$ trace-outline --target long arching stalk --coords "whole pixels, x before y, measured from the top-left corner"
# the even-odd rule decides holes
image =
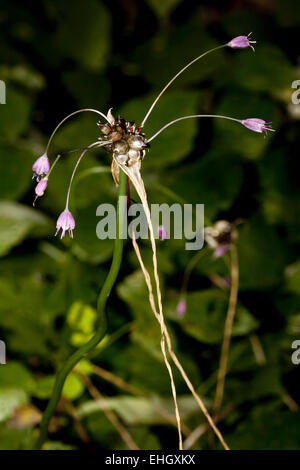
[[[230,345],[234,317],[236,311],[238,295],[239,275],[238,256],[236,247],[233,243],[230,250],[231,256],[231,286],[229,302],[225,323],[223,340],[221,350],[221,354],[217,381],[216,394],[214,404],[214,411],[216,415],[220,410],[222,405],[224,393],[225,383]]]
[[[55,411],[56,407],[61,395],[66,378],[76,364],[98,345],[103,338],[107,330],[107,320],[105,312],[106,303],[119,272],[122,258],[123,248],[123,241],[119,236],[119,227],[122,227],[126,216],[127,207],[121,204],[122,197],[126,196],[127,178],[124,172],[120,171],[118,207],[117,214],[117,224],[116,237],[112,262],[108,275],[99,294],[97,307],[98,315],[98,326],[94,335],[90,340],[71,355],[57,375],[51,398],[44,413],[40,429],[40,434],[35,447],[36,449],[40,449],[47,437],[49,423],[52,416]]]

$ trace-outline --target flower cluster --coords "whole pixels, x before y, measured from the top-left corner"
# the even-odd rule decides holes
[[[59,158],[59,155],[51,166],[48,158],[47,151],[55,133],[64,122],[75,114],[88,111],[96,113],[104,118],[105,122],[98,122],[101,134],[98,140],[87,147],[79,157],[72,174],[68,190],[65,210],[60,215],[57,221],[57,232],[62,228],[62,238],[67,231],[72,238],[75,225],[75,220],[68,207],[71,187],[74,176],[80,162],[87,150],[102,147],[112,154],[112,175],[116,184],[118,184],[119,176],[119,167],[131,167],[140,165],[146,154],[146,150],[152,140],[168,127],[184,119],[197,118],[220,118],[238,122],[251,131],[264,134],[268,131],[273,131],[270,124],[259,118],[248,118],[243,120],[231,117],[218,115],[196,115],[180,117],[166,124],[150,138],[146,138],[142,130],[146,121],[160,98],[177,77],[207,53],[204,53],[194,59],[179,71],[166,85],[156,98],[148,110],[141,124],[137,126],[134,121],[127,121],[119,116],[115,119],[110,108],[106,115],[96,109],[83,109],[73,112],[62,120],[54,130],[49,140],[45,153],[36,160],[32,166],[33,176],[38,181],[35,190],[35,197],[33,205],[39,197],[43,196],[47,188],[49,176]],[[223,256],[229,247],[228,243],[220,243],[215,234],[219,228],[215,227],[206,229],[206,238],[214,252],[215,257]],[[257,43],[250,38],[251,33],[247,36],[239,36],[234,38],[228,43],[207,52],[211,52],[222,47],[230,46],[233,50],[250,47],[254,50],[253,44]],[[158,227],[158,236],[162,241],[169,237],[164,227]],[[183,312],[183,305],[178,309]]]

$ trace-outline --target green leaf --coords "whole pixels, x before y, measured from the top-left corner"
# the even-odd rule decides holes
[[[262,135],[245,128],[242,124],[222,119],[215,119],[216,130],[214,139],[219,142],[219,146],[224,146],[228,152],[232,151],[236,154],[252,160],[259,159],[271,141],[274,133],[270,133],[265,139]],[[253,93],[236,89],[224,95],[215,111],[218,114],[232,117],[240,119],[252,118],[254,117],[262,119],[268,122],[272,122],[275,129],[278,125],[274,102],[265,97],[263,98],[257,93]]]
[[[72,401],[76,399],[81,396],[84,391],[85,387],[82,381],[76,373],[72,372],[68,375],[63,388],[63,393],[62,391],[63,396]]]
[[[154,36],[146,42],[139,45],[132,55],[132,67],[135,73],[139,73],[149,82],[154,86],[158,93],[170,80],[182,68],[195,58],[209,50],[220,44],[196,21],[179,27],[174,26],[165,29],[164,33],[158,36]],[[220,50],[204,57],[194,64],[186,71],[174,82],[166,93],[161,99],[157,107],[163,102],[171,91],[188,83],[194,83],[198,86],[200,82],[208,78],[217,77],[225,64],[225,58],[224,51]]]
[[[31,65],[23,63],[24,64],[20,64],[11,66],[4,65],[0,66],[0,74],[3,79],[11,81],[16,83],[31,90],[42,90],[45,86],[45,78],[36,70],[31,67]]]
[[[156,411],[154,406],[152,406],[148,399],[141,397],[123,396],[119,396],[114,398],[104,398],[100,401],[88,401],[79,406],[77,410],[79,417],[84,417],[101,410],[109,408],[116,412],[124,422],[130,425],[145,424],[152,425],[161,423],[165,423],[165,419]],[[178,396],[178,405],[181,411],[181,415],[182,419],[186,419],[191,415],[199,412],[199,407],[192,396]],[[172,415],[174,408],[173,398],[166,398],[154,397],[153,402],[160,406]]]
[[[256,49],[255,55],[252,60],[249,60],[248,54],[239,54],[234,57],[231,71],[235,70],[230,76],[230,82],[235,84],[242,88],[248,89],[257,92],[265,92],[272,93],[283,91],[290,88],[292,83],[295,78],[295,70],[289,62],[283,51],[278,47],[273,44],[259,44]],[[280,73],[277,72],[280,67]]]
[[[6,201],[0,201],[0,256],[6,255],[11,249],[13,247],[17,245],[28,235],[38,236],[50,232],[51,228],[49,219],[38,211],[17,203]]]
[[[138,271],[124,278],[123,282],[118,285],[117,290],[119,297],[129,305],[135,318],[135,327],[132,333],[132,339],[158,360],[162,362],[162,356],[160,343],[161,337],[160,328],[153,314],[149,304],[147,289],[142,271]]]
[[[0,424],[0,450],[29,450],[33,448],[34,441],[35,437],[34,431],[31,429],[11,429],[4,425]]]
[[[0,160],[0,198],[5,198],[16,199],[23,195],[32,183],[31,178],[32,172],[31,168],[34,161],[34,157],[32,153],[26,149],[22,149],[3,144],[0,144],[0,151],[1,155]]]
[[[185,315],[179,318],[176,312],[176,303],[178,299],[171,302],[167,305],[166,310],[167,315],[179,324],[185,332],[202,342],[210,344],[219,343],[223,337],[224,325],[228,304],[228,297],[222,291],[215,289],[210,289],[206,290],[188,293],[186,298],[187,308]],[[252,315],[243,307],[238,306],[232,332],[233,335],[245,335],[257,328],[258,324]]]
[[[168,15],[172,12],[181,1],[182,0],[147,0],[149,4],[157,15],[160,17],[163,17]]]
[[[189,203],[200,204],[205,204],[205,217],[214,218],[218,211],[229,209],[235,199],[238,195],[243,181],[242,163],[228,152],[218,149],[207,154],[197,162],[179,168],[169,172],[164,180],[164,184],[170,189],[174,190]]]
[[[26,404],[28,401],[28,397],[25,391],[18,388],[0,387],[0,422],[6,420],[12,416],[15,409],[20,406]]]
[[[93,332],[94,328],[95,321],[97,317],[97,313],[95,309],[88,305],[86,305],[79,301],[73,303],[69,310],[67,314],[67,322],[73,331],[70,342],[75,346],[79,346],[86,343],[90,339]]]
[[[76,60],[83,66],[91,70],[100,70],[105,66],[110,48],[110,31],[111,25],[110,16],[107,9],[102,2],[94,0],[86,0],[83,9],[81,4],[71,0],[67,0],[55,7],[58,14],[59,26],[56,37],[56,42],[57,46],[66,56]]]
[[[280,238],[275,230],[266,224],[263,218],[258,214],[248,221],[250,222],[241,225],[239,231],[238,246],[240,273],[240,289],[255,289],[262,290],[274,286],[280,282],[283,272],[285,261],[285,251]]]
[[[285,276],[286,284],[287,289],[292,292],[298,294],[300,294],[300,260],[286,267],[284,272]]]
[[[0,112],[0,139],[12,141],[18,137],[24,132],[25,132],[29,123],[31,108],[32,107],[29,98],[22,93],[13,89],[9,86],[6,87],[6,105],[1,105]]]
[[[23,390],[24,392],[31,393],[35,387],[35,381],[33,376],[25,366],[19,362],[11,361],[4,366],[6,367],[1,367],[0,374],[0,387],[4,387],[19,388]]]
[[[236,431],[227,437],[227,442],[231,449],[240,450],[300,450],[299,439],[299,413],[272,411],[265,412],[261,409],[260,413],[256,413],[253,417],[243,422],[238,426]]]

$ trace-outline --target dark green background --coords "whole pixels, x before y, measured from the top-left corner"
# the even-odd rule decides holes
[[[111,107],[128,119],[140,122],[155,94],[182,65],[209,48],[229,41],[232,37],[253,31],[253,38],[258,41],[255,54],[250,50],[220,50],[199,62],[180,78],[162,99],[144,127],[148,137],[168,121],[185,114],[218,113],[240,118],[259,117],[272,122],[276,131],[265,138],[229,121],[189,120],[172,127],[155,140],[142,166],[150,202],[169,203],[182,199],[191,203],[203,203],[208,224],[220,218],[245,220],[239,227],[240,293],[239,306],[230,355],[230,367],[223,404],[232,408],[219,426],[232,449],[299,449],[299,367],[291,363],[292,341],[300,338],[300,199],[298,163],[299,153],[299,107],[291,103],[292,82],[298,78],[300,2],[296,0],[227,2],[170,0],[60,1],[21,2],[2,0],[0,12],[0,78],[7,83],[7,105],[0,105],[0,338],[7,343],[7,365],[0,365],[0,449],[29,449],[38,431],[15,414],[20,405],[31,416],[33,408],[43,410],[50,395],[54,373],[73,349],[90,337],[95,319],[95,302],[111,261],[113,242],[96,239],[96,207],[103,202],[116,202],[117,194],[110,173],[89,175],[76,184],[70,204],[77,223],[73,241],[54,239],[55,220],[64,207],[67,185],[77,154],[66,155],[55,168],[47,192],[34,210],[31,206],[35,187],[31,177],[31,164],[43,151],[54,126],[67,114],[81,107],[93,107],[105,112]],[[212,284],[211,275],[228,276],[225,260],[214,261],[210,252],[202,257],[190,280],[187,314],[180,320],[175,313],[183,272],[193,253],[184,250],[184,241],[159,242],[158,252],[165,311],[178,353],[191,378],[210,408],[213,398],[228,294]],[[102,365],[172,410],[169,378],[162,361],[159,345],[160,332],[148,307],[147,294],[131,244],[127,243],[120,275],[108,307],[109,332],[97,355],[80,367],[90,374],[90,363]],[[64,389],[64,399],[72,402],[90,439],[88,445],[82,442],[62,401],[56,417],[55,428],[45,448],[70,448],[122,449],[125,445],[74,373]],[[138,443],[142,449],[174,448],[177,444],[176,429],[169,426],[141,398],[127,395],[93,374],[91,378]],[[49,155],[53,159],[57,152],[86,146],[98,138],[97,115],[77,116],[58,133]],[[175,375],[183,421],[192,429],[205,421],[179,376]],[[99,150],[86,156],[80,169],[110,164],[108,155]],[[267,361],[258,365],[250,341],[254,334],[260,340]],[[206,433],[194,446],[203,449],[219,447]],[[143,248],[146,260],[152,260],[148,241]],[[175,191],[171,199],[166,190]]]

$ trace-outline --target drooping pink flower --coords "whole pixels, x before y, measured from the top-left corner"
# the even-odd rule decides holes
[[[165,227],[163,226],[159,226],[157,230],[158,235],[159,239],[163,241],[167,239],[168,237],[168,233]]]
[[[256,43],[256,41],[250,40],[252,39],[250,37],[252,33],[249,33],[248,36],[239,36],[232,39],[228,44],[229,47],[236,49],[251,47],[253,50],[254,52],[254,47],[251,45]]]
[[[75,227],[75,221],[73,216],[69,210],[65,209],[60,215],[57,220],[56,226],[57,230],[55,234],[55,236],[57,235],[60,229],[62,229],[61,238],[65,237],[65,232],[68,231],[70,237],[73,238],[73,230]]]
[[[37,199],[39,197],[43,196],[44,193],[47,187],[48,183],[48,178],[46,177],[42,179],[37,183],[37,184],[35,188],[35,192],[36,196],[34,200],[33,205],[34,206]]]
[[[268,123],[261,119],[257,118],[247,118],[249,119],[242,120],[242,124],[247,128],[255,132],[266,134],[267,131],[274,131],[271,127],[271,123]]]
[[[33,177],[39,178],[45,176],[49,173],[50,167],[50,163],[46,153],[44,154],[38,158],[34,163],[32,167],[33,173]]]
[[[186,301],[182,299],[182,300],[179,301],[176,307],[176,311],[178,315],[179,316],[183,316],[185,314],[186,310]]]

